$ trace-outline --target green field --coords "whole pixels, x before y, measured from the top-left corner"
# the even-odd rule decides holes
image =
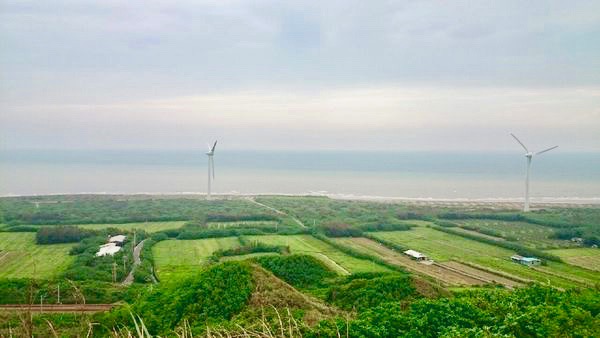
[[[582,283],[589,285],[600,283],[600,274],[591,274],[586,270],[573,266],[561,263],[550,263],[548,267],[542,267],[538,270],[514,263],[509,259],[514,252],[500,247],[471,240],[432,229],[433,228],[418,227],[409,231],[372,233],[375,236],[424,253],[437,261],[443,262],[451,260],[473,263],[486,268],[499,271],[522,278],[550,284],[557,287],[566,288],[577,286],[571,279],[575,278]]]
[[[359,259],[348,255],[344,253],[324,242],[309,235],[293,235],[289,236],[275,235],[265,235],[263,236],[248,236],[248,239],[259,241],[263,243],[274,245],[282,245],[289,246],[291,252],[301,254],[309,254],[320,260],[333,270],[341,274],[367,272],[377,272],[390,271],[388,268],[365,259]]]
[[[217,228],[221,229],[226,228],[254,228],[271,227],[275,227],[280,223],[276,221],[236,221],[234,222],[209,222],[205,225],[209,228]]]
[[[220,261],[222,262],[229,261],[237,261],[250,259],[259,257],[268,256],[274,256],[279,255],[278,253],[270,252],[260,252],[258,253],[254,253],[242,255],[232,256],[227,256],[221,257]]]
[[[546,249],[568,247],[572,247],[576,245],[569,241],[548,238],[554,233],[552,228],[525,222],[513,222],[494,220],[462,220],[454,222],[460,226],[465,226],[474,227],[491,230],[498,233],[503,237],[512,237],[522,244],[529,247],[541,249]]]
[[[573,248],[569,249],[549,250],[549,252],[562,258],[562,259],[570,264],[580,266],[591,270],[600,271],[600,249],[596,248]]]
[[[69,251],[75,244],[36,245],[35,240],[35,233],[0,233],[0,278],[51,278],[57,276],[67,268],[72,262],[74,258],[69,255]]]
[[[149,233],[152,233],[164,230],[175,229],[182,227],[186,222],[182,221],[172,221],[170,222],[143,222],[135,223],[113,224],[81,224],[76,226],[87,229],[99,230],[109,228],[116,228],[125,230],[129,230],[138,229],[143,230]]]
[[[153,246],[152,250],[155,263],[155,271],[160,280],[168,279],[173,274],[184,274],[199,271],[206,261],[216,250],[233,248],[240,245],[239,241],[237,237],[226,237],[224,238],[216,238],[193,240],[168,240],[162,241]]]

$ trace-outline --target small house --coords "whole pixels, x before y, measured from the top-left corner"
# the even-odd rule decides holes
[[[122,247],[127,237],[124,235],[117,235],[109,238],[108,242],[110,243],[114,243],[114,244]]]
[[[510,257],[513,262],[514,262],[528,266],[534,266],[541,265],[541,260],[537,258],[533,257],[525,257],[518,255],[514,255]]]
[[[121,250],[121,247],[114,243],[106,243],[108,244],[101,245],[99,250],[96,254],[97,258],[98,257],[109,255],[111,256],[113,255]]]
[[[419,252],[412,250],[407,250],[403,252],[405,253],[404,254],[415,260],[419,261],[423,261],[428,260],[428,257],[425,255]]]

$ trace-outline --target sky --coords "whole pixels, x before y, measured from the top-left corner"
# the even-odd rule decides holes
[[[559,143],[561,151],[600,151],[600,1],[223,1],[135,1],[54,1],[0,0],[0,149],[199,149],[215,138],[225,149],[444,151],[520,151],[508,132],[514,132],[534,150]]]

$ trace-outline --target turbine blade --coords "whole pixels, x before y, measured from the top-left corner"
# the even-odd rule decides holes
[[[208,152],[211,152],[211,147],[209,143],[207,143],[207,146]]]
[[[213,152],[214,152],[217,144],[217,140],[216,139],[210,151]]]
[[[558,146],[555,146],[551,147],[547,149],[537,152],[535,155],[539,155],[541,154],[552,150],[558,148]]]
[[[512,133],[509,134],[524,148],[526,152],[530,152],[529,151],[523,143]]]

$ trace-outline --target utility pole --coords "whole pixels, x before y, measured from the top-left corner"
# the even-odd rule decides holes
[[[115,261],[113,261],[113,266],[112,273],[113,283],[116,283],[116,267],[117,265]]]
[[[43,313],[43,295],[40,295],[40,312]]]

